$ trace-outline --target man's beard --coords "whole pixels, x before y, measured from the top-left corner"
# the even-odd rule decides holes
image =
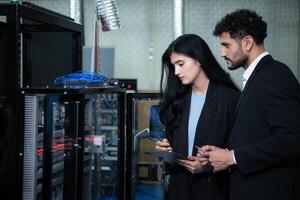
[[[243,56],[234,62],[233,62],[230,60],[225,58],[226,62],[227,60],[228,65],[228,69],[230,70],[234,70],[239,68],[242,67],[246,66],[248,58],[247,56],[243,55]],[[231,63],[228,63],[229,62]]]

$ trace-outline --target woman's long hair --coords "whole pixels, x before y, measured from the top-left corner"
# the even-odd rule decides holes
[[[173,65],[171,62],[170,57],[173,52],[179,53],[189,57],[196,60],[200,63],[203,70],[207,76],[210,81],[215,83],[229,87],[234,89],[239,90],[233,82],[230,77],[221,67],[213,55],[210,49],[206,43],[202,38],[197,35],[193,34],[186,34],[179,37],[171,43],[162,56],[162,72],[160,85],[161,95],[161,100],[159,104],[159,112],[161,121],[165,125],[168,130],[172,130],[177,127],[180,123],[181,119],[181,114],[183,110],[185,98],[186,98],[188,93],[191,88],[191,85],[183,85],[180,80],[175,74]],[[165,72],[166,77],[165,88],[163,84],[164,78],[164,73]]]

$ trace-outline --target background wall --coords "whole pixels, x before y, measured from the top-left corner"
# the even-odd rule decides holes
[[[99,31],[100,47],[105,47],[114,48],[114,78],[138,78],[138,89],[147,90],[158,90],[161,73],[160,59],[162,54],[169,44],[173,39],[173,0],[117,0],[117,7],[119,12],[122,28],[118,30],[107,32]],[[215,55],[223,67],[227,69],[226,64],[219,55],[219,49],[220,47],[218,38],[212,36],[212,32],[217,21],[227,13],[239,8],[245,8],[252,9],[259,13],[268,24],[268,36],[265,41],[265,45],[268,51],[277,59],[288,64],[292,71],[299,79],[300,75],[300,16],[300,0],[251,0],[247,1],[233,0],[184,0],[184,33],[193,33],[198,34],[206,40]],[[84,0],[84,17],[85,39],[85,48],[90,48],[93,44],[94,34],[93,30],[95,13],[95,0]],[[28,1],[69,16],[70,14],[70,0],[28,0]],[[244,70],[240,69],[230,73],[238,85],[241,85],[241,75]],[[10,2],[7,0],[0,0],[0,2]]]
[[[260,15],[261,15],[268,25],[268,35],[265,41],[265,46],[275,59],[279,60],[287,64],[298,78],[299,81],[299,69],[300,65],[299,60],[299,24],[300,4],[300,0],[288,0],[284,2],[280,0],[252,0],[248,1],[230,0],[225,1],[217,0],[209,0],[211,1],[203,0],[200,1],[196,0],[186,0],[185,17],[186,26],[185,27],[186,33],[196,33],[202,36],[207,42],[212,49],[213,52],[220,62],[226,69],[226,64],[223,59],[219,55],[219,49],[220,47],[218,39],[211,35],[217,21],[227,13],[239,8],[245,8],[255,10]],[[244,70],[240,69],[231,72],[231,74],[234,79],[240,86],[242,85],[241,76]]]

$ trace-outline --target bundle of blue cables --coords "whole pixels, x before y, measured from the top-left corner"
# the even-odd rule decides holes
[[[108,84],[109,78],[103,75],[91,72],[74,72],[76,73],[72,73],[64,75],[55,79],[54,84],[58,86],[61,86],[69,88],[78,88],[95,87],[104,86]]]

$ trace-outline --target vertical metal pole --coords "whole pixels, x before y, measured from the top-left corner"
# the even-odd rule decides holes
[[[82,0],[70,0],[70,17],[73,18],[76,23],[82,24],[82,12],[83,8],[81,7],[83,7],[82,2],[83,4]]]
[[[183,0],[173,0],[173,6],[174,4],[173,11],[173,30],[174,38],[176,38],[181,35],[183,34],[183,19],[184,15],[183,4]]]

